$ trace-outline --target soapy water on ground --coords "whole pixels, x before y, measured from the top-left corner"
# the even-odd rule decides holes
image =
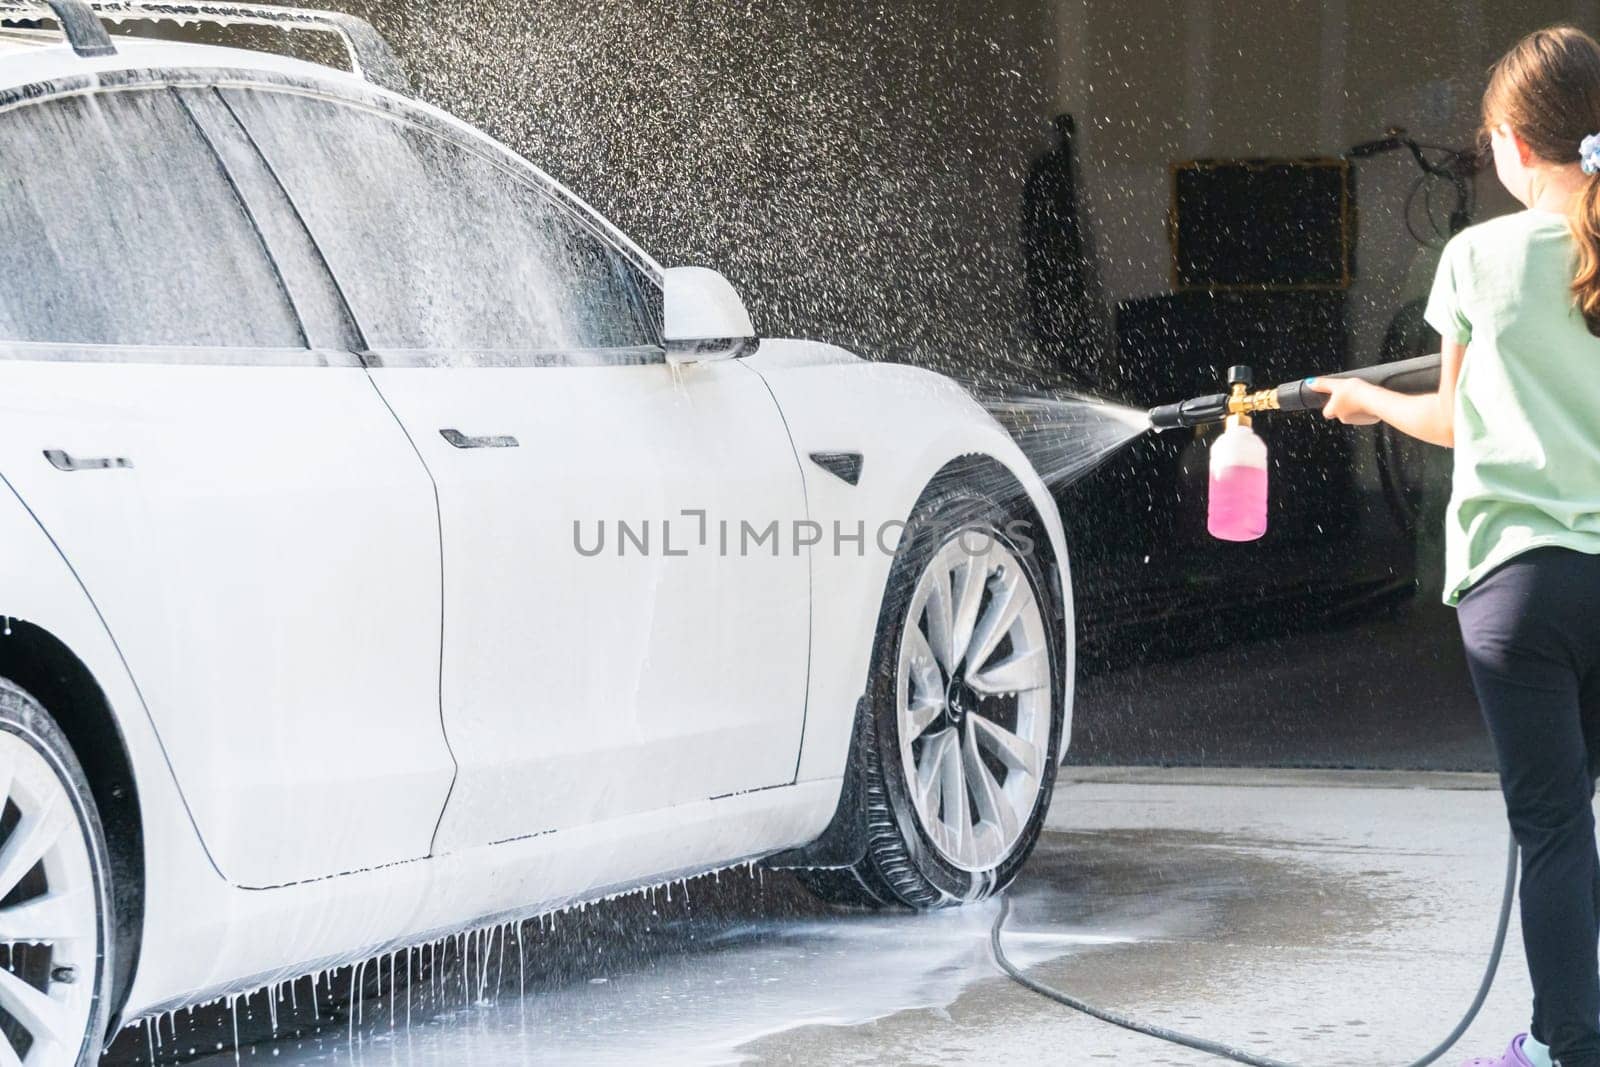
[[[740,1063],[739,1048],[766,1036],[811,1025],[851,1026],[914,1009],[941,1011],[975,983],[997,978],[986,940],[999,904],[991,902],[928,914],[840,911],[819,903],[787,872],[739,868],[512,927],[498,927],[397,954],[247,998],[177,1013],[125,1031],[103,1066],[247,1063],[313,1064]],[[1006,943],[1013,958],[1026,967],[1074,953],[1193,934],[1213,923],[1211,902],[1123,896],[1108,903],[1058,882],[1081,879],[1082,843],[1046,833],[1034,862],[1013,894],[1017,913]],[[353,1004],[348,993],[358,982],[366,995]]]

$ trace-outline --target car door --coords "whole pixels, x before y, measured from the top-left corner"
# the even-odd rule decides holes
[[[301,95],[240,90],[226,94],[306,219],[366,334],[373,379],[415,442],[438,487],[445,558],[443,717],[460,768],[435,848],[492,842],[793,781],[803,725],[809,624],[809,555],[790,540],[746,553],[720,550],[716,523],[791,524],[805,516],[801,474],[780,413],[759,375],[736,361],[674,370],[665,363],[646,270],[585,213],[544,186],[538,174],[491,143],[451,129],[423,114]],[[634,540],[619,545],[618,523],[627,523]],[[594,540],[608,533],[606,550],[588,554]]]
[[[234,188],[270,192],[262,167],[226,171],[220,153],[248,164],[252,152],[238,127],[196,125],[205,92],[146,87],[45,99],[0,117],[0,471],[36,515],[85,585],[132,672],[206,848],[225,878],[248,887],[272,886],[426,856],[453,770],[437,711],[441,558],[432,488],[413,449],[351,352],[336,300],[287,204],[258,195],[247,209]],[[264,241],[275,239],[283,255],[270,259]]]

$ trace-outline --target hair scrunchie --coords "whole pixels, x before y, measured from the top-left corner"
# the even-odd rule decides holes
[[[1600,132],[1585,137],[1581,144],[1579,155],[1583,172],[1587,175],[1592,175],[1600,173]]]

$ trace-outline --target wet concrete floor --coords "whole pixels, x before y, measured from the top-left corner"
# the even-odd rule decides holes
[[[1408,1061],[1448,1031],[1474,990],[1489,943],[1503,861],[1503,820],[1491,780],[1479,776],[1250,771],[1069,769],[1034,858],[1015,887],[1009,948],[1034,977],[1150,1020],[1319,1067]],[[522,945],[498,935],[452,943],[432,956],[366,968],[362,1001],[351,1011],[348,974],[317,992],[303,982],[272,1007],[264,993],[238,1005],[240,1048],[233,1049],[233,1013],[217,1006],[163,1022],[159,1040],[147,1027],[125,1032],[106,1064],[236,1063],[400,1065],[576,1063],[988,1063],[1000,1060],[1190,1064],[1214,1062],[1067,1012],[997,977],[986,948],[993,903],[928,916],[839,913],[814,902],[790,874],[740,871],[626,899],[524,929]],[[1462,1051],[1497,1052],[1524,1021],[1528,985],[1515,942],[1500,982]]]

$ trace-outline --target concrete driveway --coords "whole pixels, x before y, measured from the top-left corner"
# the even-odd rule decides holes
[[[1013,891],[1012,952],[1036,977],[1128,1013],[1316,1067],[1409,1061],[1448,1031],[1476,988],[1496,913],[1505,846],[1499,796],[1487,776],[1372,772],[1139,770],[1069,769],[1038,851]],[[399,964],[400,983],[367,970],[366,998],[351,1012],[348,975],[311,997],[309,983],[280,993],[275,1030],[265,993],[239,1004],[240,1063],[400,1065],[577,1063],[980,1064],[999,1062],[1207,1063],[1205,1058],[1075,1015],[998,978],[986,950],[993,903],[929,916],[837,913],[816,905],[790,875],[740,869],[525,927],[520,962],[514,940],[462,939],[468,967]],[[221,1006],[163,1022],[156,1062],[234,1063],[231,1013]],[[1499,984],[1460,1054],[1498,1051],[1525,1023],[1528,987],[1515,935]],[[108,1063],[149,1063],[154,1035],[128,1031]]]
[[[1094,932],[1107,937],[1105,945],[1077,945],[1030,968],[1034,977],[1126,1013],[1278,1058],[1313,1065],[1404,1063],[1420,1055],[1449,1031],[1475,991],[1490,944],[1504,862],[1503,818],[1493,781],[1483,776],[1249,771],[1110,771],[1086,772],[1059,792],[1044,845],[1014,891],[1018,900],[1008,943],[1032,949],[1054,937]],[[1219,1062],[1078,1016],[1004,983],[985,978],[946,1006],[895,1015],[861,1027],[811,1027],[769,1037],[744,1049],[760,1062],[894,1063],[1097,1062],[1196,1064]],[[1515,931],[1499,983],[1460,1052],[1498,1052],[1527,1022],[1528,984]]]

